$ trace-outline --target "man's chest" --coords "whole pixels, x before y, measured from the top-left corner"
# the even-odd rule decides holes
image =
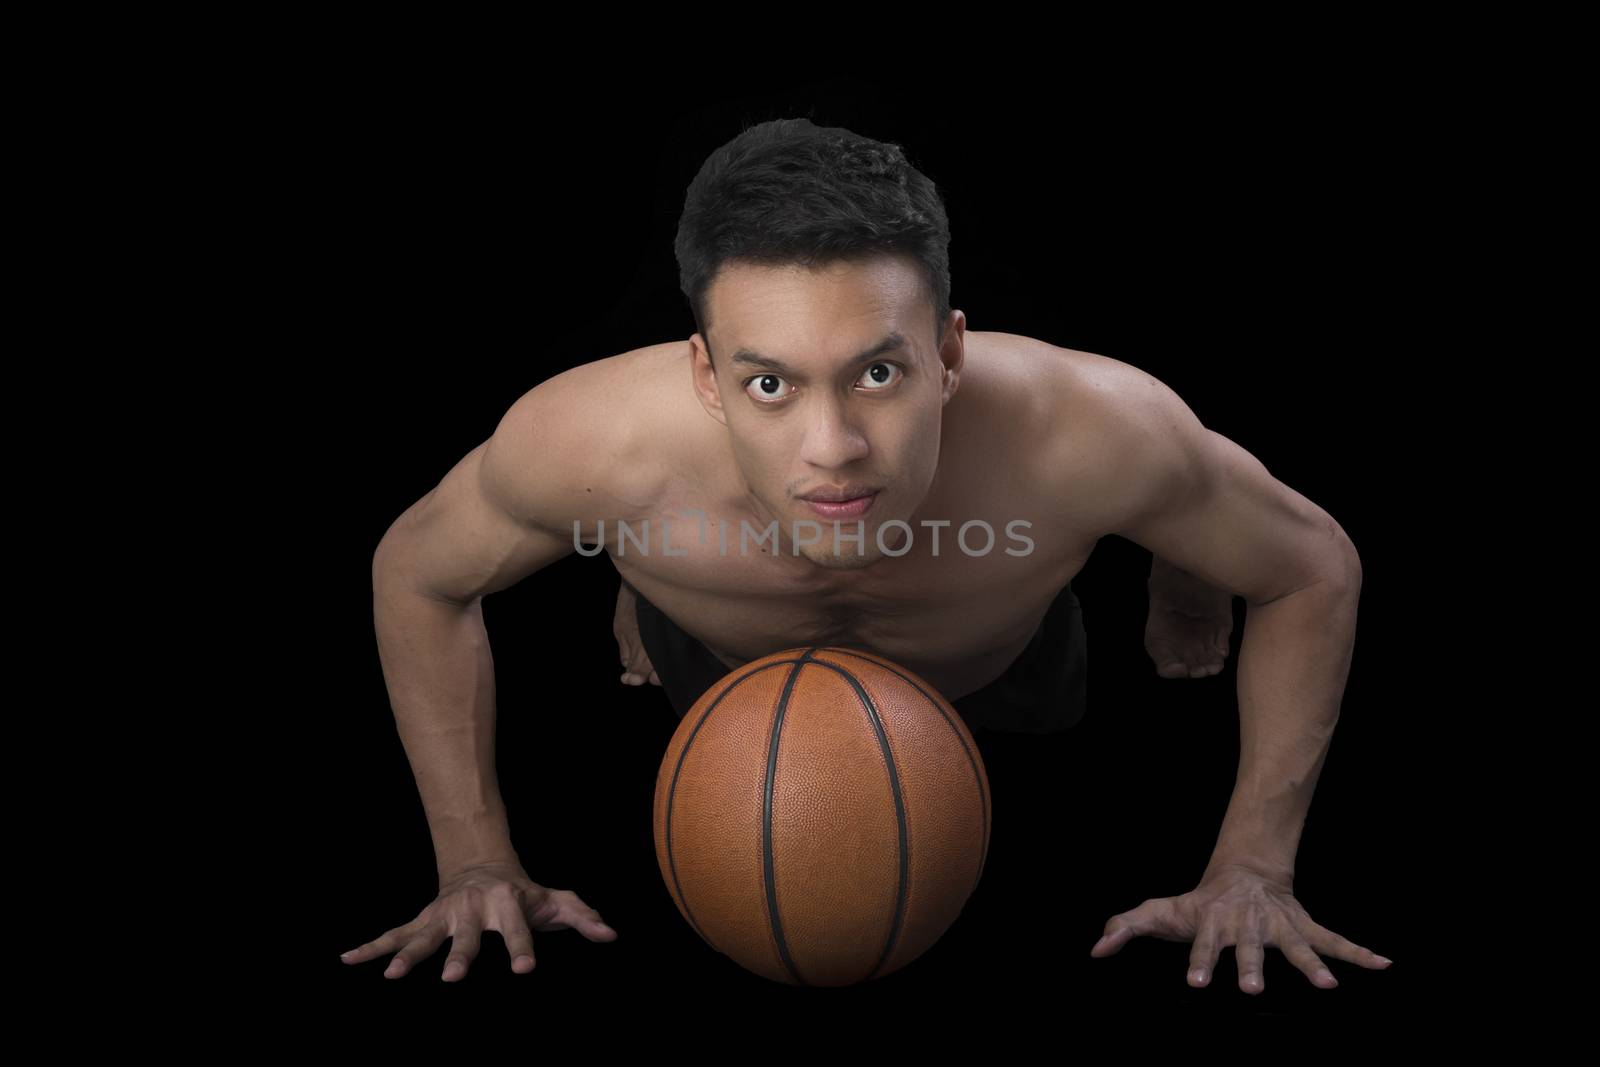
[[[863,570],[824,571],[803,558],[783,557],[772,540],[760,541],[761,528],[744,516],[718,512],[703,501],[684,499],[631,526],[632,534],[607,534],[611,561],[625,580],[687,633],[703,643],[730,668],[782,649],[806,645],[860,647],[884,655],[926,678],[952,699],[991,681],[1019,654],[1057,593],[1074,576],[1092,550],[1061,529],[1044,528],[1024,515],[978,507],[978,499],[965,517],[912,523],[901,555],[883,558]]]
[[[1073,405],[1042,399],[1075,392],[1049,388],[1056,375],[1070,375],[1072,364],[1024,337],[969,334],[967,372],[941,419],[937,476],[915,511],[895,520],[907,528],[883,534],[903,550],[856,569],[820,566],[764,533],[729,455],[725,427],[706,426],[692,396],[682,399],[667,425],[702,429],[662,434],[663,489],[621,530],[608,530],[605,539],[613,564],[630,585],[731,668],[776,651],[807,644],[861,647],[889,657],[932,681],[952,699],[993,679],[1021,652],[1055,597],[1089,557],[1095,541],[1089,507],[1070,499],[1072,457],[1093,455],[1092,447],[1062,448],[1083,422]],[[867,521],[863,536],[876,539],[885,524]],[[856,532],[855,522],[843,522],[841,534]]]

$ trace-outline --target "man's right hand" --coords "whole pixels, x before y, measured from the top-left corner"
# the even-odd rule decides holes
[[[463,979],[478,951],[482,929],[500,932],[506,944],[514,973],[527,973],[535,967],[532,930],[576,929],[592,942],[614,941],[618,934],[603,922],[600,915],[570,890],[548,889],[533,882],[518,864],[481,864],[442,878],[438,896],[415,919],[340,957],[347,963],[355,964],[395,952],[384,977],[395,978],[405,975],[420,961],[433,955],[447,937],[453,942],[442,976],[446,982]]]

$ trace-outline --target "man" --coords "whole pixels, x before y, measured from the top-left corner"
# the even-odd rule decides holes
[[[1232,442],[1207,430],[1164,384],[1125,363],[1010,333],[967,330],[964,313],[949,306],[948,225],[936,188],[892,146],[799,119],[761,123],[712,154],[690,186],[675,248],[697,333],[570,369],[515,402],[492,435],[394,523],[373,556],[375,618],[382,666],[433,835],[441,892],[414,920],[345,955],[352,964],[395,952],[386,975],[400,976],[452,938],[444,979],[463,978],[486,928],[502,933],[517,972],[534,967],[532,932],[572,927],[596,942],[617,936],[576,894],[533,883],[513,850],[494,773],[492,670],[480,601],[574,551],[607,551],[622,580],[616,619],[627,682],[661,684],[680,716],[725,672],[782,648],[835,645],[874,650],[931,682],[974,728],[1045,732],[1070,727],[1084,711],[1084,632],[1069,584],[1103,535],[1120,534],[1154,553],[1146,645],[1165,678],[1215,674],[1228,652],[1233,594],[1250,603],[1238,679],[1244,758],[1211,861],[1196,889],[1110,918],[1092,955],[1109,955],[1140,934],[1192,943],[1189,983],[1205,986],[1222,947],[1235,946],[1242,990],[1261,992],[1264,948],[1275,945],[1318,987],[1336,986],[1320,955],[1378,968],[1389,962],[1313,922],[1291,893],[1296,844],[1336,720],[1352,651],[1361,569],[1356,550],[1338,524]]]

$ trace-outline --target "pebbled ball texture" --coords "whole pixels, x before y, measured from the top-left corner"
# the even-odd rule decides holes
[[[961,717],[929,683],[885,658],[857,649],[814,647],[785,650],[744,665],[713,685],[684,717],[663,758],[655,791],[654,830],[659,868],[680,913],[711,947],[759,976],[795,985],[841,986],[883,976],[918,958],[950,928],[980,880],[990,838],[992,798],[978,747]]]

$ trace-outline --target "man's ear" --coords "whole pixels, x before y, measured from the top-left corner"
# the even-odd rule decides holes
[[[696,332],[691,337],[691,372],[696,395],[701,405],[711,417],[726,426],[726,415],[722,407],[719,385],[706,341],[700,333]]]
[[[960,374],[964,364],[964,345],[965,317],[963,311],[952,309],[946,327],[944,341],[938,354],[943,376],[941,404],[947,404],[955,394],[959,386]]]

